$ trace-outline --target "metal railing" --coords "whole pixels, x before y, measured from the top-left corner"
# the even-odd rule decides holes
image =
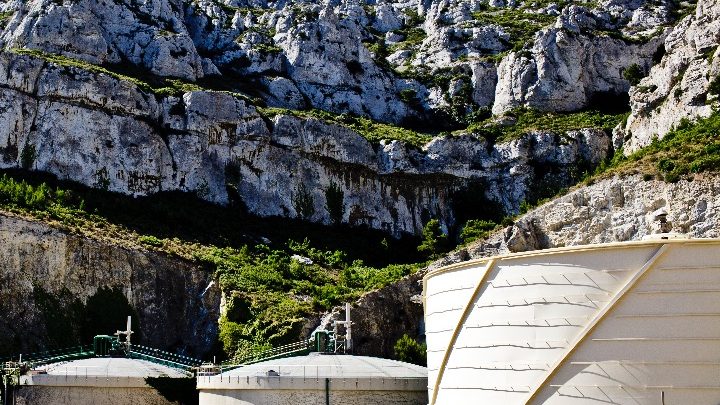
[[[227,362],[223,363],[222,368],[223,371],[227,371],[246,365],[254,364],[264,361],[281,358],[305,354],[309,353],[311,350],[311,343],[306,340],[297,342],[258,352],[247,356],[234,358]]]
[[[35,368],[52,363],[90,358],[95,356],[93,346],[89,345],[80,345],[71,347],[37,352],[4,358],[0,358],[0,367],[7,362],[17,361],[21,360],[31,368]],[[125,355],[129,358],[133,358],[140,359],[163,365],[188,371],[201,365],[202,361],[198,359],[161,350],[139,345],[132,345],[130,351]]]
[[[203,364],[202,361],[191,357],[177,354],[153,348],[137,345],[132,345],[128,354],[127,353],[128,358],[133,358],[145,360],[170,367],[181,369],[188,371]]]
[[[22,355],[22,360],[27,363],[33,368],[51,363],[65,361],[75,360],[87,358],[94,356],[94,352],[92,346],[86,345],[80,345],[71,347],[59,349],[37,352]]]

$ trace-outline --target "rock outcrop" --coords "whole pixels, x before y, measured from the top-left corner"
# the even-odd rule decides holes
[[[373,145],[356,132],[341,125],[312,118],[297,118],[289,115],[261,116],[253,105],[227,92],[194,91],[174,96],[162,96],[140,88],[136,84],[107,73],[51,63],[34,56],[4,52],[0,56],[0,129],[0,168],[22,168],[43,171],[90,186],[138,196],[173,190],[192,192],[209,201],[225,204],[231,203],[256,215],[294,217],[327,224],[339,222],[385,230],[395,235],[418,232],[430,217],[440,217],[447,227],[454,225],[453,195],[476,183],[488,184],[485,195],[512,212],[528,197],[531,184],[549,171],[554,174],[546,180],[569,186],[578,161],[599,164],[611,151],[608,133],[590,129],[558,134],[538,132],[504,144],[488,145],[485,139],[470,135],[436,138],[419,150],[397,140]],[[340,200],[328,200],[328,189],[339,190]],[[331,218],[331,212],[342,213]]]
[[[656,137],[661,138],[684,119],[692,119],[709,116],[718,106],[718,96],[720,92],[720,5],[716,1],[699,0],[695,13],[683,19],[666,39],[664,43],[665,55],[660,63],[652,68],[644,79],[630,90],[632,112],[620,134],[626,139],[624,151],[627,155],[647,145]],[[711,89],[711,83],[715,83],[716,90]]]
[[[95,64],[131,63],[158,75],[178,77],[194,81],[208,73],[213,73],[212,61],[201,59],[185,24],[184,2],[180,0],[163,0],[154,2],[110,2],[88,1],[68,2],[34,1],[18,3],[19,7],[6,27],[0,39],[6,48],[29,48],[80,59]]]
[[[495,101],[492,111],[498,115],[517,107],[528,107],[543,111],[575,111],[589,107],[612,108],[612,106],[596,105],[610,98],[621,99],[631,86],[623,74],[624,70],[635,64],[646,70],[650,68],[653,58],[662,42],[663,35],[638,44],[624,39],[617,39],[595,31],[603,26],[594,14],[579,6],[571,6],[564,10],[554,27],[540,32],[530,50],[515,52],[503,59],[498,68],[498,83],[495,94]]]
[[[0,284],[0,344],[2,354],[33,352],[92,343],[83,339],[96,334],[111,334],[115,330],[83,330],[94,327],[87,318],[98,317],[119,317],[121,322],[131,313],[124,312],[122,300],[137,316],[135,343],[185,353],[202,358],[213,349],[217,339],[220,301],[220,292],[207,269],[186,261],[147,251],[129,249],[66,233],[41,222],[7,214],[0,214]],[[123,321],[116,328],[125,326]]]
[[[394,358],[394,344],[405,334],[415,339],[422,340],[425,333],[423,321],[422,291],[421,280],[425,272],[419,272],[381,289],[366,294],[351,306],[351,317],[353,324],[353,354],[367,356],[373,356],[387,358]],[[333,321],[345,321],[345,311],[337,310],[325,316],[320,324],[320,329],[333,330]]]
[[[720,237],[720,216],[715,209],[720,203],[720,176],[713,174],[696,175],[693,181],[683,180],[673,183],[656,180],[644,180],[640,174],[627,177],[614,177],[580,188],[537,208],[522,217],[513,225],[495,233],[487,239],[471,245],[432,265],[431,268],[474,258],[506,253],[544,249],[556,247],[635,240],[660,231],[682,233],[694,238]],[[666,216],[667,224],[661,227],[656,218],[657,213],[662,211]]]

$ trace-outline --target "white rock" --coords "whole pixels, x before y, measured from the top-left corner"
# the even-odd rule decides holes
[[[674,28],[665,41],[664,45],[666,53],[661,62],[653,67],[639,85],[632,88],[630,93],[632,112],[623,131],[628,140],[624,147],[624,153],[629,154],[650,143],[654,137],[661,138],[683,119],[692,119],[709,116],[713,110],[713,106],[718,106],[718,100],[708,96],[710,79],[720,76],[720,39],[717,35],[720,30],[720,6],[716,1],[699,0],[695,14],[687,17]]]

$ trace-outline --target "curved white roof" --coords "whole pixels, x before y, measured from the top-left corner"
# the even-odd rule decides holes
[[[225,390],[326,390],[329,383],[334,391],[425,391],[427,387],[427,368],[398,361],[372,357],[312,353],[305,356],[299,356],[273,360],[245,366],[213,376],[198,376],[198,387],[201,391],[218,389]]]
[[[154,377],[169,377],[182,378],[187,377],[187,374],[177,369],[157,364],[144,360],[123,358],[97,357],[85,359],[54,363],[40,367],[39,370],[45,371],[47,375],[70,376],[107,377],[137,377],[141,378]]]
[[[251,365],[244,366],[224,373],[221,375],[235,377],[275,376],[275,372],[281,377],[295,377],[344,378],[398,378],[405,379],[412,378],[427,379],[427,368],[413,364],[381,358],[360,356],[312,353],[305,356],[300,356],[271,360]]]

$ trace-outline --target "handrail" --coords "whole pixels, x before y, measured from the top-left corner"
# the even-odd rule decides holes
[[[296,342],[276,347],[239,358],[234,358],[230,361],[224,363],[224,370],[229,367],[236,368],[242,365],[247,365],[277,358],[285,357],[292,354],[296,354],[300,352],[305,352],[310,350],[310,343],[306,340]]]
[[[203,364],[202,360],[183,355],[173,353],[157,349],[139,345],[131,345],[129,355],[134,354],[147,356],[156,359],[167,361],[189,367],[195,367]]]
[[[149,347],[138,345],[132,345],[128,353],[126,354],[128,358],[137,358],[145,360],[175,368],[180,368],[187,371],[202,364],[201,360],[187,356],[173,353]],[[31,368],[34,368],[55,362],[75,360],[89,358],[95,355],[93,348],[89,345],[80,345],[66,348],[56,349],[30,353],[21,355],[23,362],[29,364]],[[7,358],[7,361],[11,361],[16,358],[19,360],[20,356],[12,356]],[[4,364],[6,360],[3,358],[0,365]]]

